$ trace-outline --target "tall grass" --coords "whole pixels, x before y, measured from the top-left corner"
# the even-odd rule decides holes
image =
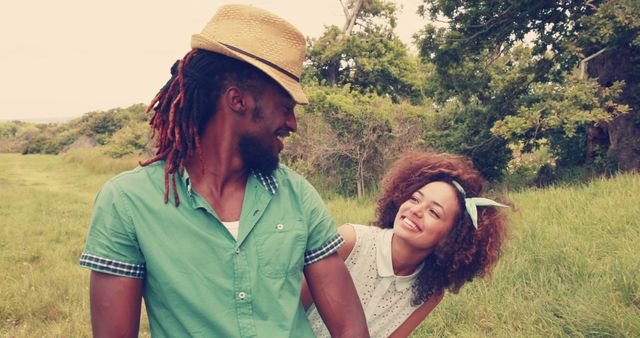
[[[525,191],[509,196],[519,208],[512,214],[511,235],[502,258],[494,273],[492,281],[476,281],[464,287],[459,295],[449,295],[416,332],[416,336],[441,336],[556,337],[565,336],[588,337],[640,337],[640,253],[637,246],[640,241],[640,195],[636,194],[640,186],[640,178],[637,174],[617,175],[610,180],[598,179],[586,185]]]
[[[416,331],[414,336],[507,337],[575,336],[580,337],[640,337],[640,220],[640,176],[635,173],[591,181],[588,185],[557,187],[513,193],[509,197],[519,208],[512,212],[511,235],[491,281],[477,280],[464,286],[459,295],[447,295],[439,306]],[[90,337],[88,294],[88,272],[78,267],[78,257],[82,249],[95,193],[104,181],[123,168],[128,169],[132,164],[107,163],[89,153],[63,156],[0,154],[0,266],[3,275],[0,281],[0,337]],[[333,196],[325,202],[338,223],[367,223],[373,218],[373,200],[369,198],[359,201]],[[141,335],[148,335],[148,326],[144,320]]]
[[[91,211],[92,202],[97,190],[112,174],[96,174],[81,164],[65,162],[61,156],[35,155],[0,154],[0,267],[2,274],[0,281],[0,337],[88,337],[91,333],[88,300],[88,272],[78,267],[78,259],[83,246]],[[148,335],[146,319],[140,335]]]
[[[138,156],[128,156],[120,158],[113,158],[104,154],[97,148],[80,148],[76,149],[72,149],[61,155],[64,160],[70,163],[80,164],[93,173],[100,174],[114,174],[135,168],[140,160],[143,160]]]

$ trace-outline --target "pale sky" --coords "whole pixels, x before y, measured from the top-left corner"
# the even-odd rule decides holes
[[[0,121],[17,119],[35,121],[49,121],[80,116],[88,112],[128,106],[135,103],[148,103],[169,77],[169,70],[174,61],[189,51],[191,34],[199,33],[221,4],[232,3],[250,4],[273,12],[289,21],[301,30],[305,36],[318,37],[324,30],[324,25],[336,24],[342,26],[344,16],[339,0],[254,0],[218,1],[182,0],[178,1],[154,0],[113,0],[103,1],[81,0],[31,0],[3,1],[0,5],[0,63],[2,71],[0,78]],[[410,44],[411,36],[427,22],[414,13],[422,0],[401,0],[403,7],[399,16],[397,33],[405,43]]]

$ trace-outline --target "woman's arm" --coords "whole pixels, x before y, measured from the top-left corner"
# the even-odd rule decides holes
[[[444,295],[444,291],[442,293],[432,296],[428,301],[424,303],[413,312],[389,337],[392,338],[408,337],[415,329],[429,314],[439,303],[442,299]]]
[[[341,235],[345,242],[338,250],[338,255],[343,261],[347,261],[346,260],[353,249],[355,245],[356,237],[356,233],[351,224],[344,224],[337,229],[338,233]],[[301,295],[301,300],[305,309],[306,311],[313,302],[313,299],[309,290],[305,276],[303,275],[303,279]]]

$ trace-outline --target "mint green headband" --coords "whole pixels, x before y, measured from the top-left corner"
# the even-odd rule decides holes
[[[466,197],[466,193],[462,186],[456,181],[452,179],[452,183],[460,192],[463,195],[464,199],[465,208],[467,213],[470,217],[472,221],[473,225],[476,229],[478,228],[477,221],[478,214],[477,211],[477,207],[486,206],[491,206],[502,207],[507,208],[508,206],[486,198],[477,197],[469,198]]]

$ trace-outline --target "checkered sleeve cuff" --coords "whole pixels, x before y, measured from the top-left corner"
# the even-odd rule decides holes
[[[80,266],[96,271],[126,277],[142,279],[145,275],[145,264],[134,264],[122,262],[115,260],[104,258],[86,253],[82,253],[80,260]]]
[[[304,256],[304,264],[305,266],[316,262],[336,252],[340,246],[341,246],[345,243],[343,239],[340,235],[336,233],[335,235],[328,240],[321,246],[315,250],[307,251]]]

